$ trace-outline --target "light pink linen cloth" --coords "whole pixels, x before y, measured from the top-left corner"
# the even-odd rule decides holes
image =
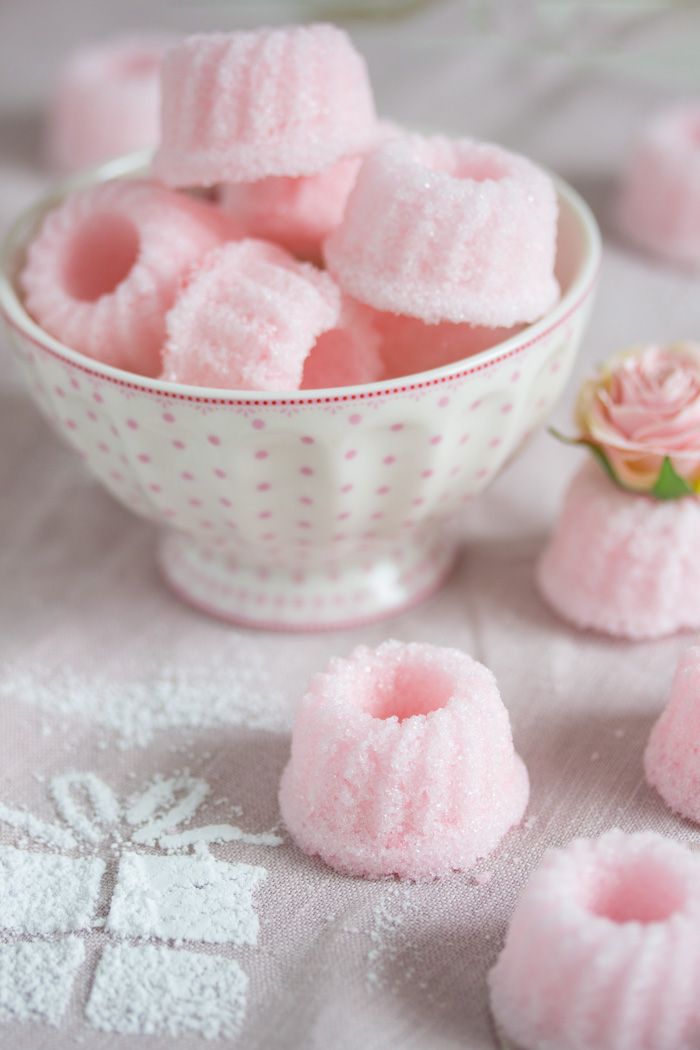
[[[0,803],[55,820],[47,784],[65,770],[94,771],[121,797],[186,767],[211,787],[192,824],[229,822],[251,832],[270,830],[278,820],[276,785],[288,754],[290,715],[310,674],[334,654],[388,637],[460,646],[494,670],[513,723],[516,747],[527,763],[533,781],[528,823],[476,870],[438,884],[403,886],[339,876],[286,841],[279,847],[230,843],[211,847],[216,858],[261,865],[269,872],[255,896],[260,928],[257,946],[192,945],[198,951],[237,960],[249,977],[246,1019],[238,1037],[226,1043],[246,1050],[491,1050],[496,1044],[487,1009],[485,976],[496,958],[520,887],[546,847],[612,827],[654,829],[691,844],[700,843],[700,832],[671,815],[644,781],[641,754],[688,636],[635,646],[577,633],[555,619],[537,596],[532,578],[536,560],[565,486],[581,455],[542,434],[464,517],[465,555],[449,585],[427,604],[387,624],[340,634],[294,637],[241,631],[217,624],[180,605],[168,594],[154,567],[155,536],[88,477],[73,454],[62,448],[10,374],[6,347],[0,347]],[[672,85],[652,85],[641,57],[647,48],[682,47],[700,22],[692,13],[640,24],[626,31],[637,74],[630,79],[541,49],[528,53],[516,37],[477,36],[458,2],[426,10],[401,24],[360,26],[381,112],[416,125],[490,137],[522,150],[571,178],[595,207],[609,232],[612,179],[632,128],[651,107],[673,96]],[[599,297],[576,377],[627,342],[698,336],[696,282],[632,254],[611,238],[606,249]],[[0,1025],[0,1043],[19,1050],[218,1046],[195,1035],[149,1037],[98,1032],[85,1022],[84,1011],[100,956],[110,936],[99,928],[78,935],[87,948],[59,1028],[19,1021]],[[3,155],[23,138],[21,118],[11,115],[42,86],[44,55],[35,32],[38,0],[6,4],[0,42],[24,51],[19,85],[2,82]],[[124,27],[114,6],[75,0],[64,6],[58,38],[77,37],[64,26],[69,7],[87,35]],[[16,164],[0,165],[0,222],[23,191]],[[102,856],[109,861],[96,914],[106,916],[117,863],[106,842]],[[181,726],[167,703],[158,715],[149,682],[176,698]],[[166,29],[189,28],[194,14],[172,4]],[[222,20],[220,4],[203,9],[209,25]],[[556,419],[565,430],[573,385]],[[0,844],[17,843],[17,834],[0,824]],[[0,930],[0,946],[17,940],[16,929]],[[149,698],[150,710],[141,726],[138,696]]]

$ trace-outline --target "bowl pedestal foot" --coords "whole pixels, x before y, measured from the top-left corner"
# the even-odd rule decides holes
[[[442,536],[415,537],[390,551],[357,554],[354,559],[346,558],[332,570],[299,564],[299,568],[252,566],[244,558],[201,543],[189,536],[167,530],[160,539],[159,562],[166,581],[180,598],[212,616],[245,626],[292,631],[335,629],[357,626],[396,614],[430,596],[446,579],[454,563],[457,547]]]

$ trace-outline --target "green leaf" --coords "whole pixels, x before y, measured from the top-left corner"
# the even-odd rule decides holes
[[[553,427],[549,427],[549,432],[558,440],[566,444],[574,446],[587,447],[613,482],[625,491],[636,492],[637,490],[632,489],[624,484],[617,476],[607,456],[602,448],[588,439],[580,437],[576,438],[571,438],[561,433]]]
[[[587,447],[610,478],[616,485],[625,491],[639,495],[648,495],[660,500],[669,500],[698,495],[690,484],[676,472],[669,457],[664,457],[661,468],[653,487],[648,491],[637,489],[625,484],[616,474],[603,448],[584,437],[571,438],[563,434],[551,426],[548,431],[557,439],[568,445]]]
[[[651,493],[657,500],[664,500],[675,499],[690,495],[695,495],[694,490],[690,484],[676,472],[669,457],[665,457]]]

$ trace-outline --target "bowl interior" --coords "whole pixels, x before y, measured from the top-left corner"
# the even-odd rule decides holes
[[[209,400],[256,400],[261,394],[255,391],[235,391],[170,383],[144,377],[94,361],[56,340],[33,321],[24,308],[18,286],[18,279],[26,254],[26,249],[45,213],[73,190],[115,177],[139,177],[148,172],[148,155],[140,153],[114,161],[60,184],[56,189],[19,217],[0,250],[0,307],[13,326],[70,363],[78,363],[96,375],[118,379],[143,389],[192,397],[205,397]],[[569,312],[593,282],[600,260],[600,237],[596,222],[586,203],[566,182],[554,176],[559,203],[556,273],[563,293],[556,307],[539,321],[491,348],[470,356],[470,365],[483,364],[501,357],[526,342],[535,341],[538,334],[550,328]],[[318,399],[319,395],[338,395],[340,387],[325,390],[265,392],[265,396],[277,402],[299,402]],[[463,360],[415,375],[421,379],[448,375],[459,370]],[[351,387],[354,393],[388,390],[395,385],[396,379]]]

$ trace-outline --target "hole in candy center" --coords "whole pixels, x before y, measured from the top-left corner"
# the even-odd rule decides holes
[[[424,663],[421,659],[408,656],[397,666],[393,668],[384,676],[380,676],[367,700],[366,709],[374,718],[387,719],[395,716],[401,721],[415,716],[426,715],[447,705],[453,694],[453,685],[449,676],[434,665]]]
[[[664,922],[684,906],[686,894],[680,877],[657,858],[641,856],[624,863],[610,866],[597,872],[588,899],[589,910],[594,914],[620,924],[631,922],[645,923]]]
[[[125,217],[114,214],[98,214],[86,221],[76,232],[68,248],[64,271],[65,290],[74,298],[82,301],[91,302],[113,291],[129,274],[139,254],[139,235],[133,223]]]

